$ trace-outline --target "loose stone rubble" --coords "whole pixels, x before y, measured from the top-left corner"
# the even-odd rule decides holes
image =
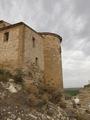
[[[61,108],[59,104],[57,105],[54,104],[49,101],[42,107],[36,108],[34,108],[30,107],[29,102],[27,98],[28,98],[29,93],[28,93],[21,88],[23,87],[16,85],[18,84],[13,83],[13,81],[8,81],[10,82],[4,83],[0,82],[0,120],[80,120],[78,119],[77,118],[77,114],[79,114],[79,112],[83,114],[85,113],[85,110],[80,109],[82,108],[74,109],[73,109],[71,101],[66,101],[67,107],[63,109],[64,108]],[[8,87],[9,89],[11,84],[16,91],[14,92],[13,93],[13,88],[12,90],[8,89]],[[89,120],[90,116],[89,116],[90,114],[86,113],[88,114],[85,114],[88,118],[84,120]],[[85,119],[80,119],[83,120]],[[70,103],[70,107],[69,105]]]

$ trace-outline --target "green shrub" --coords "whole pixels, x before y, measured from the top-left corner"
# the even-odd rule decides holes
[[[8,71],[10,70],[0,69],[0,81],[7,82],[11,77],[12,79],[12,74]]]
[[[75,96],[79,93],[79,89],[72,89],[74,88],[65,90],[65,93],[66,95]]]
[[[23,79],[24,75],[23,71],[20,69],[16,69],[15,71],[15,75],[14,73],[13,78],[15,82],[16,83],[20,84],[23,83]]]

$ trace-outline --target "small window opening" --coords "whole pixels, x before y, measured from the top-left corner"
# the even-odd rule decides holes
[[[38,65],[38,58],[36,56],[35,60],[35,64]]]
[[[9,38],[9,32],[5,32],[7,33],[4,33],[4,41],[6,41],[7,42]]]
[[[33,47],[35,47],[35,39],[36,38],[32,37]]]

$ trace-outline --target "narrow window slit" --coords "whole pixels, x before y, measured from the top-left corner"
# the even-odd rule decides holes
[[[33,47],[35,47],[35,39],[36,38],[32,37]]]
[[[9,32],[5,32],[7,33],[4,33],[4,41],[7,42],[8,42],[9,38]]]
[[[35,64],[38,65],[38,58],[36,56],[35,60]]]

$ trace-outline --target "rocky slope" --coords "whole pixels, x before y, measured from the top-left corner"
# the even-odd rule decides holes
[[[7,82],[7,83],[0,82],[0,120],[57,120],[59,119],[64,120],[68,120],[68,118],[66,112],[58,106],[54,105],[53,103],[49,102],[47,104],[40,108],[40,105],[38,109],[30,107],[29,100],[28,101],[28,96],[29,94],[20,87],[22,86],[19,86],[14,83]]]
[[[89,120],[90,118],[89,114],[85,112],[86,111],[79,108],[80,109],[74,109],[72,106],[72,102],[69,100],[62,102],[62,103],[66,102],[66,107],[63,105],[59,104],[55,104],[49,101],[46,103],[44,105],[42,101],[41,103],[39,99],[38,107],[33,106],[32,108],[30,99],[29,95],[31,94],[29,93],[25,90],[24,90],[22,86],[15,83],[11,80],[8,82],[4,82],[6,83],[0,82],[0,120]],[[63,106],[63,108],[60,107]],[[85,115],[84,116],[84,117],[81,116]],[[85,116],[86,114],[86,118]]]

